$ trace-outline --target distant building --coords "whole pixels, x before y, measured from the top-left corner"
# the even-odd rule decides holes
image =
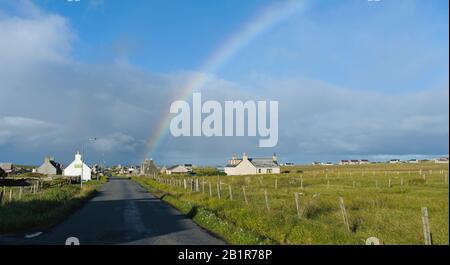
[[[13,173],[14,171],[14,165],[12,163],[8,162],[2,162],[1,164],[0,162],[0,167],[4,172],[10,174],[8,173]]]
[[[78,151],[75,155],[75,160],[68,166],[64,170],[64,176],[81,176],[83,181],[91,180],[91,169],[82,161],[82,157],[80,153]]]
[[[389,163],[394,164],[400,163],[402,161],[399,159],[391,159],[389,162]]]
[[[417,159],[410,159],[406,162],[409,163],[419,163],[419,160]]]
[[[129,166],[122,166],[120,170],[119,169],[119,174],[124,175],[139,175],[141,172],[141,166],[131,165]]]
[[[316,162],[312,162],[312,165],[321,165],[321,162],[315,161]]]
[[[280,167],[277,158],[275,154],[273,154],[272,158],[249,158],[245,152],[242,157],[243,158],[239,158],[235,155],[232,156],[224,170],[227,175],[242,175],[265,174],[280,174]]]
[[[37,168],[36,172],[40,174],[49,175],[61,175],[62,173],[62,165],[59,163],[55,162],[54,158],[52,157],[45,157],[43,164],[39,167]]]
[[[174,174],[188,174],[192,173],[192,169],[189,168],[184,165],[177,165],[167,168],[166,173],[167,174],[169,175]]]
[[[148,159],[146,158],[141,164],[140,170],[140,174],[143,175],[147,176],[151,176],[159,174],[159,170],[158,169],[154,163],[152,159]]]
[[[98,164],[94,164],[92,167],[91,172],[93,174],[97,174],[95,175],[102,173],[104,170],[103,166]]]
[[[189,163],[185,164],[184,163],[184,168],[185,166],[188,170],[192,171],[194,167],[194,165]]]
[[[357,165],[370,164],[370,161],[366,159],[362,159],[358,160],[342,160],[338,163],[341,165]]]
[[[438,158],[434,160],[435,163],[442,164],[448,164],[449,162],[449,157],[440,157],[442,158]]]

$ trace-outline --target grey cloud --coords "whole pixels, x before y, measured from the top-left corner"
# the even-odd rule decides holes
[[[423,91],[398,93],[374,92],[337,87],[326,83],[304,79],[289,79],[285,80],[262,78],[246,86],[205,73],[188,71],[175,73],[155,74],[122,62],[107,64],[88,64],[75,61],[70,53],[75,37],[69,24],[63,17],[37,12],[32,15],[17,17],[0,16],[0,36],[9,42],[0,42],[0,88],[3,99],[0,108],[0,160],[23,160],[40,162],[43,155],[52,154],[64,162],[69,162],[73,157],[73,153],[92,136],[99,139],[89,147],[89,159],[98,159],[103,152],[108,163],[137,163],[145,156],[152,155],[157,162],[168,164],[187,161],[198,164],[211,164],[224,163],[229,155],[246,151],[253,155],[269,155],[276,151],[282,160],[301,161],[322,160],[364,156],[375,158],[408,154],[431,155],[448,153],[448,87],[429,88]],[[158,149],[153,154],[144,154],[145,142],[154,135],[162,119],[167,116],[171,102],[180,98],[187,84],[198,75],[205,75],[208,79],[200,89],[204,100],[280,100],[279,144],[275,148],[261,149],[256,148],[258,138],[244,137],[187,137],[175,138],[169,135],[162,140]]]

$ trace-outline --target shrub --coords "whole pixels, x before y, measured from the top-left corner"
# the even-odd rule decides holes
[[[222,175],[226,175],[225,173],[220,171],[216,168],[212,167],[198,167],[200,168],[195,168],[194,171],[195,175],[200,176],[213,176]]]

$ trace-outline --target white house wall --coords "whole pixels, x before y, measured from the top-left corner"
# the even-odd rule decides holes
[[[83,171],[80,166],[81,164],[81,162],[77,161],[73,161],[68,167],[64,169],[64,175],[67,176],[81,176],[83,172],[82,180],[87,181],[87,180],[91,180],[91,170],[87,165],[83,163]]]

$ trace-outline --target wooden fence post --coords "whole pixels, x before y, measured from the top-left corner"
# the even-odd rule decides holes
[[[20,201],[22,196],[23,190],[22,186],[21,185],[19,192],[19,199]]]
[[[12,201],[12,190],[10,187],[9,192],[9,203],[13,202]]]
[[[245,188],[246,187],[242,186],[243,194],[245,203],[248,205],[248,201],[246,195]]]
[[[205,187],[205,181],[203,176],[202,179],[202,192],[204,195],[205,189],[204,185]]]
[[[391,187],[391,179],[389,177],[388,186],[390,189]]]
[[[295,198],[296,208],[298,218],[301,219],[301,214],[299,204],[299,193],[297,192],[293,193],[295,194]]]
[[[340,207],[343,218],[344,224],[349,232],[351,231],[350,228],[348,217],[348,214],[344,204],[344,199],[341,197],[339,197],[339,199]]]
[[[211,198],[212,196],[212,189],[211,184],[212,183],[208,182],[209,184],[209,192]]]
[[[421,208],[422,216],[423,229],[424,239],[424,244],[427,245],[432,245],[432,238],[429,223],[428,212],[427,207],[423,207]]]
[[[278,185],[277,184],[278,182],[276,177],[275,182],[275,189],[277,189]]]
[[[232,189],[231,185],[232,184],[228,185],[229,189],[229,192],[230,200],[233,200]]]
[[[220,185],[218,182],[217,187],[217,191],[218,199],[220,199]]]
[[[187,183],[186,179],[183,179],[184,184],[184,188],[186,191],[187,187]]]
[[[270,209],[268,199],[267,192],[265,189],[264,192],[265,200],[267,211],[270,212]]]

